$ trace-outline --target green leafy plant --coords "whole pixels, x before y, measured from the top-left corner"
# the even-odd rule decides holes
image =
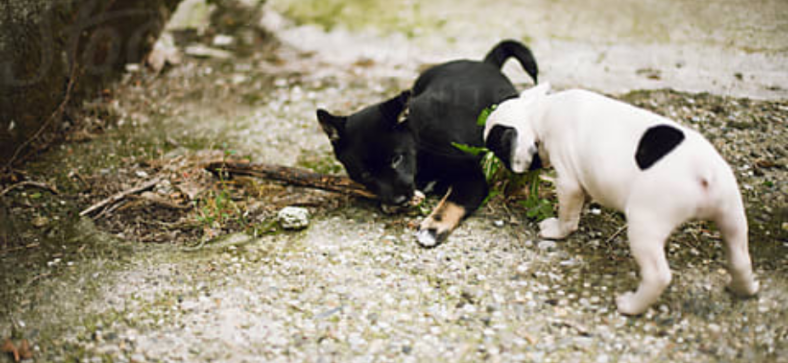
[[[530,190],[527,199],[519,202],[521,205],[527,209],[526,214],[528,218],[535,219],[537,222],[554,216],[553,209],[553,203],[547,199],[543,199],[539,197],[539,189],[541,181],[540,177],[541,171],[539,170],[535,170],[525,174],[528,181]]]
[[[522,189],[526,185],[530,186],[527,199],[518,202],[527,209],[526,217],[539,221],[549,218],[553,216],[553,201],[539,197],[539,190],[541,183],[541,170],[530,171],[524,174],[516,174],[509,172],[498,158],[488,148],[455,143],[451,143],[455,148],[474,156],[481,156],[481,166],[487,182],[492,188],[483,202],[484,205],[491,199],[503,194],[507,191]],[[477,118],[477,125],[484,126],[489,116],[495,110],[496,104],[483,110]]]
[[[497,105],[493,105],[491,106],[486,108],[482,110],[477,118],[477,125],[480,126],[485,126],[487,121],[487,120],[492,112],[497,108]]]

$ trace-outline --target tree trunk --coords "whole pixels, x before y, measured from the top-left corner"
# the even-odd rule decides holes
[[[83,99],[96,97],[109,81],[114,80],[127,63],[140,63],[152,47],[180,0],[2,0],[0,4],[0,168],[23,158],[26,152],[34,151],[37,144],[62,128],[64,118],[69,105],[81,105]]]

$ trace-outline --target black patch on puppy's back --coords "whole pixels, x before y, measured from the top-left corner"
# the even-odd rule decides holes
[[[678,128],[668,125],[658,125],[650,128],[644,133],[639,142],[635,156],[636,163],[641,170],[645,170],[649,168],[678,146],[685,138],[684,133]]]
[[[486,140],[486,147],[491,151],[503,162],[505,166],[511,170],[511,159],[513,150],[516,148],[517,130],[512,127],[500,125],[495,125],[490,130]]]

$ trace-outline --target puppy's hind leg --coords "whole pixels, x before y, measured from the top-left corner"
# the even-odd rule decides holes
[[[628,236],[631,252],[640,269],[641,281],[636,291],[623,294],[616,299],[619,313],[627,315],[638,315],[644,313],[658,298],[671,281],[671,273],[664,250],[665,243],[676,224],[663,220],[651,213],[640,213],[634,214],[627,212],[628,229]]]
[[[728,270],[731,276],[731,280],[728,286],[729,290],[740,296],[751,296],[757,293],[759,287],[757,282],[754,277],[748,247],[748,229],[746,217],[739,193],[737,193],[735,205],[721,209],[718,216],[714,220],[721,232],[725,245],[725,249],[728,262]]]

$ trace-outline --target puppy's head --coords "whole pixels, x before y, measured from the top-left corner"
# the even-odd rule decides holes
[[[379,197],[385,204],[400,205],[410,201],[415,191],[416,159],[416,143],[413,135],[408,127],[407,108],[411,92],[406,91],[393,98],[381,103],[366,108],[349,116],[335,116],[322,109],[317,110],[318,121],[331,142],[335,156],[341,162],[351,179],[362,184]]]
[[[489,116],[486,123],[484,135],[486,147],[494,153],[504,164],[507,168],[516,173],[523,173],[529,170],[533,170],[543,167],[538,151],[538,137],[534,130],[533,123],[537,109],[550,87],[549,83],[544,83],[523,92],[519,98],[507,100],[499,105]]]

